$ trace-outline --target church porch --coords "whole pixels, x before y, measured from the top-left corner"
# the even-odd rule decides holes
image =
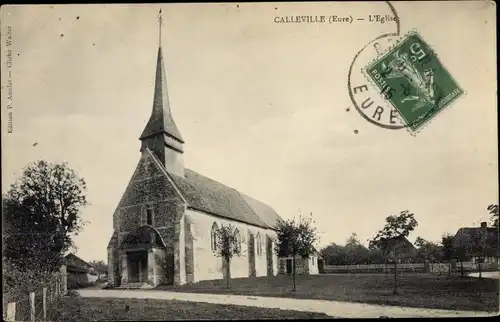
[[[120,286],[124,288],[153,287],[159,285],[165,280],[165,248],[162,242],[156,236],[157,232],[152,227],[142,227],[126,236],[119,253],[121,282]]]

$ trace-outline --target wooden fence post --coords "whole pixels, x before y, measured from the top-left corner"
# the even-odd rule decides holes
[[[16,302],[12,302],[7,304],[7,310],[5,318],[6,318],[6,321],[15,321],[16,315]]]
[[[47,288],[45,287],[44,286],[42,295],[43,307],[43,316],[44,322],[47,318]]]
[[[30,321],[34,322],[35,320],[35,293],[33,292],[32,291],[29,295],[30,309]]]

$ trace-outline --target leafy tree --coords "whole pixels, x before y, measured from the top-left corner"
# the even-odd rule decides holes
[[[418,236],[415,242],[415,245],[419,248],[417,252],[417,258],[423,260],[427,260],[431,262],[438,261],[442,260],[442,250],[440,246],[434,242],[428,241]]]
[[[472,234],[471,239],[472,242],[470,246],[470,254],[474,256],[476,260],[477,265],[479,272],[479,278],[482,278],[482,268],[481,264],[485,262],[484,261],[486,256],[487,248],[487,231],[485,235],[481,228],[481,230],[475,230]]]
[[[369,253],[368,249],[363,246],[358,239],[356,233],[352,233],[352,235],[347,239],[345,247],[345,251],[346,259],[345,261],[347,265],[358,264],[364,264],[369,258]]]
[[[346,265],[345,258],[346,260],[346,253],[345,246],[340,245],[333,243],[331,243],[331,244],[325,247],[320,251],[322,258],[323,258],[326,265]]]
[[[499,205],[497,204],[492,204],[488,206],[487,209],[491,215],[490,221],[491,220],[492,222],[492,226],[498,228],[499,226]]]
[[[296,292],[296,257],[299,256],[304,259],[308,259],[315,249],[314,246],[318,239],[316,228],[313,225],[312,217],[306,218],[300,216],[299,221],[294,218],[284,221],[280,219],[275,228],[277,232],[277,241],[275,246],[278,257],[292,257],[293,267],[293,292]]]
[[[383,252],[385,257],[394,261],[394,285],[393,294],[397,294],[397,263],[406,245],[404,243],[405,238],[413,231],[418,224],[413,214],[406,210],[397,215],[394,215],[386,217],[384,228],[378,232],[374,238],[369,242],[372,249],[377,249]]]
[[[442,250],[442,256],[443,260],[447,262],[449,266],[448,273],[450,276],[451,274],[451,262],[454,257],[455,259],[455,254],[453,244],[454,236],[453,236],[449,234],[446,234],[442,236],[441,244]]]
[[[454,238],[453,246],[453,250],[454,256],[459,263],[460,261],[460,269],[461,275],[463,278],[464,274],[464,270],[463,263],[468,260],[470,259],[470,255],[471,246],[469,242],[463,238]]]
[[[82,228],[84,223],[81,217],[81,208],[87,204],[85,195],[86,189],[85,181],[64,163],[60,164],[54,164],[43,160],[28,165],[24,170],[22,176],[13,184],[2,198],[4,218],[4,227],[3,238],[5,259],[21,270],[33,269],[47,271],[52,271],[58,268],[62,262],[63,253],[73,245],[72,236],[77,234]]]
[[[236,230],[231,224],[226,225],[221,225],[221,227],[217,229],[216,234],[216,245],[215,252],[217,257],[221,257],[224,261],[225,266],[226,270],[226,275],[227,287],[230,288],[231,271],[230,273],[231,260],[235,255],[239,256],[241,253],[241,241],[239,237],[235,234]]]

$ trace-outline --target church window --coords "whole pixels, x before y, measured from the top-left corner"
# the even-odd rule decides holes
[[[216,223],[214,222],[212,226],[211,233],[211,245],[212,251],[216,251],[217,249],[217,233],[218,227]]]
[[[240,252],[241,254],[241,239],[240,234],[238,229],[235,229],[234,235],[235,239],[235,252],[239,254]]]
[[[262,250],[261,239],[260,233],[257,233],[256,240],[256,247],[257,255],[261,255],[262,254]]]
[[[153,225],[153,210],[152,208],[148,208],[146,209],[147,225]]]

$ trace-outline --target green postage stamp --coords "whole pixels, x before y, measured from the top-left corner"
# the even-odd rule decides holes
[[[386,99],[390,101],[410,130],[415,132],[464,93],[464,92],[439,60],[428,44],[422,39],[418,33],[413,31],[385,54],[380,56],[366,68],[365,73],[368,77],[380,90]]]

